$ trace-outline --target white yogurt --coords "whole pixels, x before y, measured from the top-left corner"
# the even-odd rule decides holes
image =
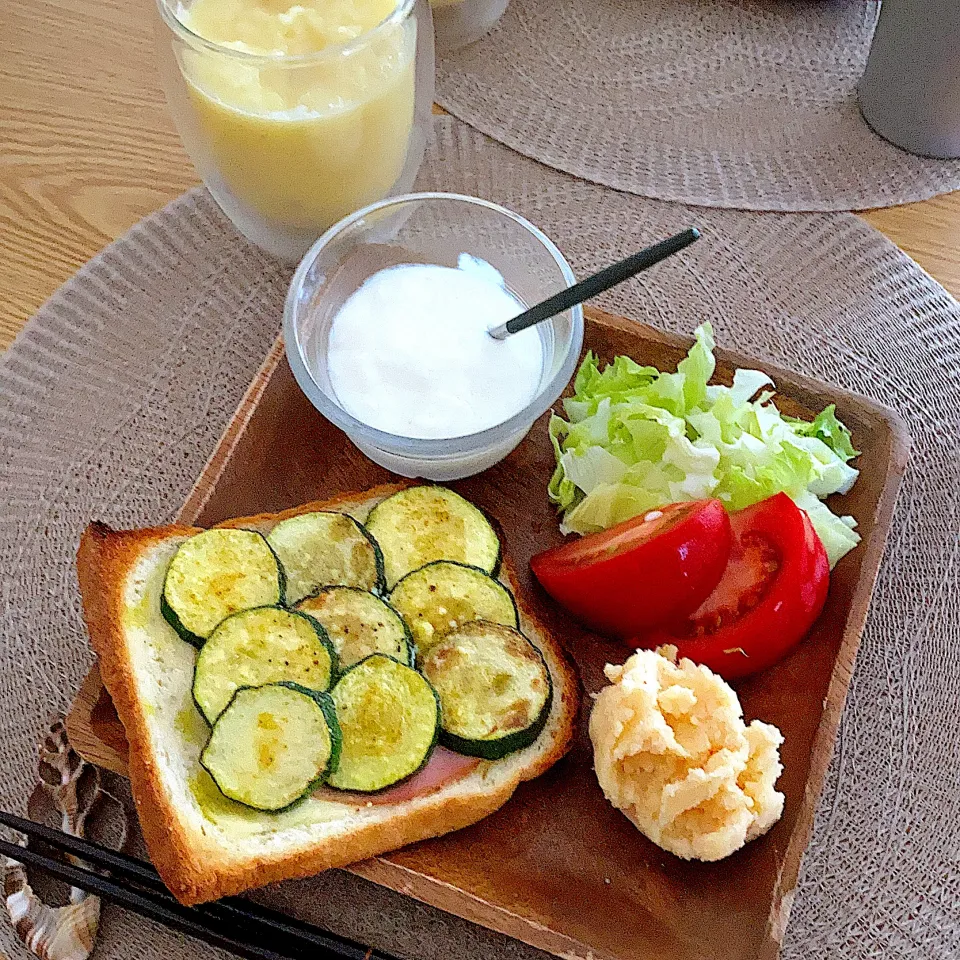
[[[346,300],[332,321],[327,357],[328,374],[338,403],[350,414],[367,425],[395,435],[419,439],[464,437],[504,422],[529,404],[538,393],[544,361],[542,340],[535,326],[500,341],[489,336],[489,330],[522,312],[525,306],[498,282],[499,275],[488,265],[462,262],[463,270],[428,264],[407,264],[387,268],[372,275]]]

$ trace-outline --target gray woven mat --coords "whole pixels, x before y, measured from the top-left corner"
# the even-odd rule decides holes
[[[520,157],[452,119],[439,119],[420,185],[478,194],[510,205],[546,228],[581,274],[695,221],[705,232],[704,241],[607,298],[604,305],[666,328],[689,332],[702,318],[713,320],[720,343],[859,391],[898,408],[910,422],[914,449],[829,777],[786,938],[785,958],[956,957],[959,950],[960,779],[956,745],[960,742],[960,595],[957,562],[960,545],[960,305],[883,238],[851,214],[792,216],[695,209],[636,198],[584,183]],[[0,806],[21,810],[32,782],[36,742],[48,711],[66,706],[90,663],[72,569],[73,546],[89,517],[131,525],[169,520],[175,514],[278,329],[287,275],[239,238],[204,192],[192,192],[143,222],[86,266],[45,305],[0,363],[0,636]],[[358,939],[407,957],[467,960],[539,957],[535,951],[339,872],[283,886],[263,896]],[[102,959],[183,960],[208,952],[120,912],[108,911],[99,954]],[[6,925],[0,922],[0,949],[21,956]]]
[[[792,211],[847,210],[901,204],[960,188],[960,163],[915,158],[874,135],[859,114],[855,89],[865,63],[878,8],[877,0],[513,0],[499,26],[483,40],[439,62],[437,99],[452,114],[527,156],[596,182],[649,197],[728,208]]]

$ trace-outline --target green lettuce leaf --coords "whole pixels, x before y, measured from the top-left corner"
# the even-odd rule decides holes
[[[601,530],[664,504],[716,495],[732,512],[784,491],[807,511],[826,548],[832,565],[859,542],[852,518],[835,516],[820,498],[849,491],[859,472],[848,464],[856,455],[849,431],[837,418],[832,404],[810,422],[783,416],[772,401],[774,383],[762,371],[737,370],[731,387],[708,384],[715,370],[714,339],[709,322],[696,329],[694,345],[674,373],[659,371],[622,356],[602,368],[593,352],[587,353],[574,380],[575,395],[563,402],[567,419],[554,415],[548,429],[558,463],[547,492],[562,514],[562,530],[584,534]]]
[[[836,416],[835,405],[831,404],[821,411],[813,421],[809,423],[791,418],[790,422],[795,425],[796,432],[801,435],[818,439],[831,449],[834,454],[846,463],[860,454],[853,446],[850,431]]]
[[[807,493],[793,499],[800,507],[806,511],[824,546],[832,569],[840,559],[860,542],[860,537],[855,530],[856,522],[852,517],[834,515],[829,508],[812,493]]]

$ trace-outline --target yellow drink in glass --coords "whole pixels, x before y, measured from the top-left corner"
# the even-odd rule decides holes
[[[174,12],[187,40],[175,48],[180,82],[170,99],[185,143],[214,197],[248,237],[271,251],[297,257],[326,229],[347,214],[400,188],[414,151],[413,174],[422,154],[422,131],[418,131],[418,25],[416,17],[404,15],[402,0],[196,0]],[[432,94],[432,48],[429,87]]]

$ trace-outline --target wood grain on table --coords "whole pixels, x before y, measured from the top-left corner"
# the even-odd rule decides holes
[[[151,0],[7,0],[0,14],[0,350],[8,346],[24,323],[54,291],[98,251],[143,217],[199,182],[168,117],[154,63]],[[960,196],[959,192],[929,201],[865,213],[865,217],[956,295],[960,295]]]

